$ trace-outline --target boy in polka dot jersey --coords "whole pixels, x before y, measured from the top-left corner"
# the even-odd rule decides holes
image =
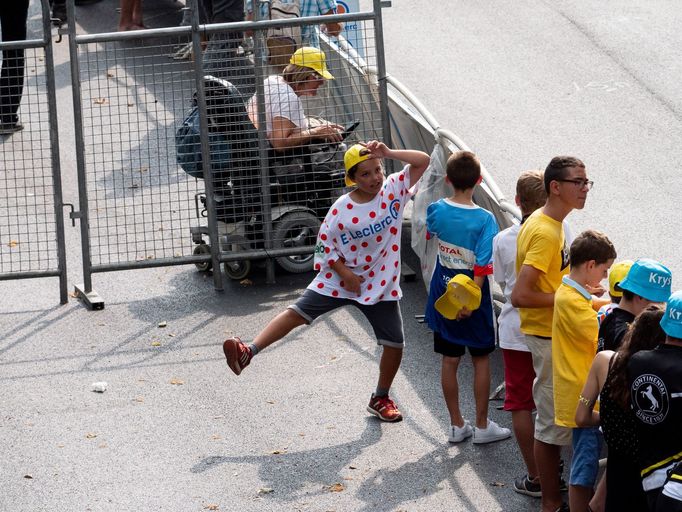
[[[443,356],[441,381],[444,396],[450,417],[448,440],[453,443],[460,442],[473,435],[473,443],[482,444],[502,440],[511,436],[511,431],[488,419],[488,399],[490,384],[489,354],[495,349],[495,327],[490,279],[493,269],[492,260],[493,240],[498,231],[494,215],[473,203],[474,190],[482,180],[480,163],[475,154],[467,151],[458,151],[450,156],[446,165],[446,179],[454,187],[454,195],[430,204],[427,210],[427,234],[438,238],[438,256],[433,276],[431,280],[425,318],[434,333],[434,350]],[[435,309],[434,303],[445,293],[449,280],[457,274],[464,274],[473,279],[483,292],[480,307],[473,312],[464,308],[455,320],[448,320]],[[474,428],[462,416],[459,405],[459,393],[457,372],[461,357],[465,355],[465,348],[471,353],[474,370],[474,393],[476,413]]]
[[[413,185],[420,179],[429,164],[430,158],[426,153],[413,150],[393,150],[377,140],[363,144],[357,144],[348,149],[344,157],[346,186],[356,188],[342,196],[332,205],[320,229],[315,250],[315,269],[319,272],[299,300],[277,316],[247,345],[238,338],[230,338],[222,344],[229,368],[238,376],[257,353],[283,337],[296,327],[312,323],[317,317],[343,306],[351,305],[360,309],[370,323],[378,342],[383,348],[379,366],[379,377],[377,386],[366,409],[383,421],[393,422],[402,420],[402,415],[395,403],[389,396],[390,387],[401,363],[404,340],[403,326],[399,303],[402,294],[399,283],[401,231],[404,207],[414,192]],[[385,178],[382,158],[398,160],[406,164],[402,170]]]

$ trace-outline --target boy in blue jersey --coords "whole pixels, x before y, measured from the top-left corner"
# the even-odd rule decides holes
[[[443,356],[441,381],[445,400],[450,416],[449,441],[455,444],[473,435],[473,443],[481,444],[505,439],[511,436],[510,430],[499,426],[488,418],[488,399],[490,384],[489,354],[495,349],[495,324],[490,279],[492,272],[492,242],[498,231],[494,215],[473,203],[474,188],[482,181],[479,159],[472,152],[460,151],[453,154],[448,160],[446,169],[447,181],[454,187],[454,195],[431,204],[427,210],[427,236],[436,236],[438,241],[438,256],[431,282],[425,317],[428,324],[434,332],[434,350]],[[435,302],[445,293],[449,280],[457,274],[466,274],[481,288],[482,296],[480,307],[474,311],[462,310],[456,320],[448,320],[435,309]],[[476,408],[476,416],[474,428],[462,417],[459,406],[459,392],[457,374],[460,358],[464,355],[466,346],[471,354],[474,368],[474,393]]]

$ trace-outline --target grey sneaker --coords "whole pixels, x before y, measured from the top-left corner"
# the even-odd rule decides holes
[[[458,443],[473,435],[473,430],[469,422],[465,419],[463,427],[458,427],[454,425],[449,426],[449,430],[448,441],[451,443]]]
[[[501,427],[492,420],[488,419],[487,427],[483,429],[476,427],[474,428],[473,437],[473,444],[484,444],[503,440],[511,437],[511,430],[507,428]]]
[[[538,479],[536,478],[537,481],[531,480],[528,475],[527,475],[522,478],[516,479],[514,482],[514,491],[518,493],[523,494],[530,496],[539,498],[542,496],[541,487]]]

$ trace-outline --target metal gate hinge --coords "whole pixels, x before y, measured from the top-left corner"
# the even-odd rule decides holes
[[[63,207],[67,207],[70,209],[69,218],[71,219],[72,223],[72,227],[75,227],[75,221],[76,219],[80,219],[83,217],[82,212],[78,211],[75,211],[73,204],[69,203],[63,203]]]

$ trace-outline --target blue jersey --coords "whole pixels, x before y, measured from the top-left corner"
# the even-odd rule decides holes
[[[448,199],[441,199],[427,207],[427,226],[428,236],[437,238],[438,248],[438,257],[431,281],[425,316],[426,321],[432,330],[439,333],[445,340],[462,345],[480,348],[493,346],[495,342],[495,328],[490,279],[492,272],[492,257],[493,239],[498,231],[494,216],[488,211],[478,206],[470,206],[457,204]],[[457,274],[464,274],[472,278],[476,276],[486,276],[483,284],[481,305],[469,318],[459,321],[446,319],[433,307],[436,300],[445,293],[448,281]]]

